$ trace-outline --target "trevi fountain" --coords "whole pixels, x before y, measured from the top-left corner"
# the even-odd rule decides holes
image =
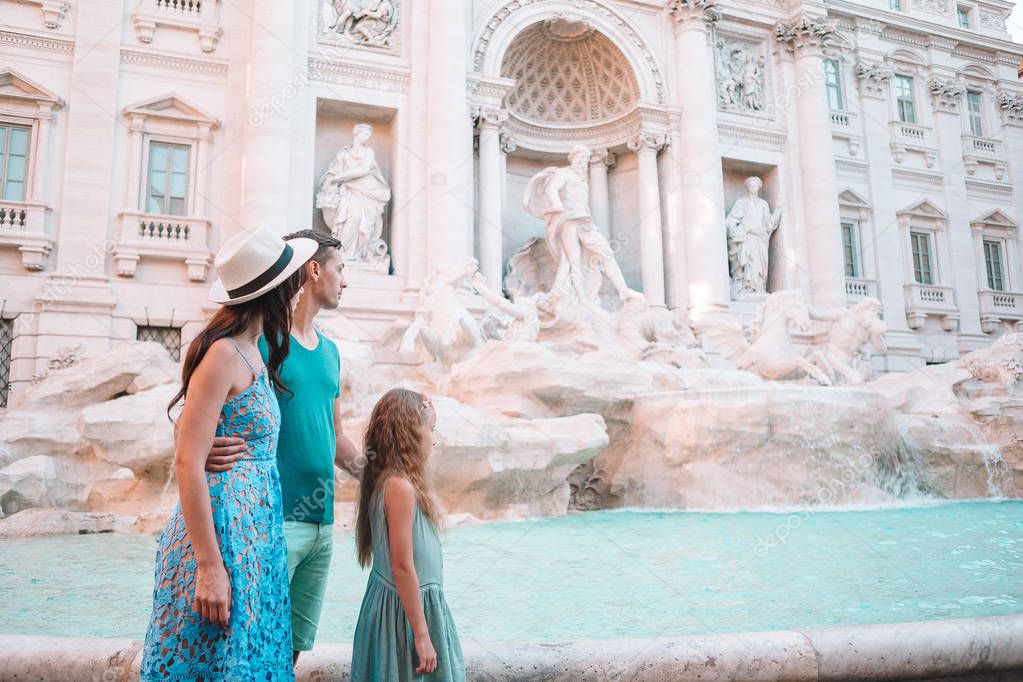
[[[966,673],[1008,680],[1023,661],[1023,277],[1018,224],[1023,215],[1023,90],[1014,70],[1023,53],[1005,31],[1009,3],[870,2],[579,0],[279,3],[255,0],[251,18],[228,3],[142,2],[111,35],[121,11],[96,2],[0,2],[15,13],[0,42],[0,125],[8,167],[30,158],[20,186],[0,197],[0,545],[0,679],[131,679],[147,614],[154,535],[176,503],[173,426],[164,408],[178,387],[182,351],[212,309],[205,299],[216,244],[248,225],[313,226],[342,240],[348,283],[339,311],[322,313],[316,325],[341,348],[345,432],[358,443],[375,399],[396,384],[430,393],[439,414],[432,474],[448,517],[450,583],[473,679],[940,679]],[[299,679],[343,679],[363,577],[349,554],[357,481],[338,471],[336,574],[321,645],[299,666]],[[39,69],[27,46],[53,53],[56,66]],[[70,57],[95,42],[97,52],[80,63]],[[112,126],[95,99],[116,109]]]

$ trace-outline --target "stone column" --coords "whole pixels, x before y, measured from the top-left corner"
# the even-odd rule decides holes
[[[664,250],[666,298],[668,307],[672,309],[686,308],[688,301],[688,281],[686,269],[685,234],[682,212],[682,173],[683,153],[677,121],[673,121],[668,139],[667,149],[660,155],[662,184],[661,193],[665,240]]]
[[[145,161],[142,157],[144,147],[143,142],[143,120],[141,116],[132,115],[129,122],[129,161],[124,201],[124,209],[131,210],[144,209],[144,205],[140,200],[141,177],[140,179],[141,168]]]
[[[615,156],[605,148],[592,150],[589,163],[589,197],[591,214],[597,227],[605,237],[610,238],[611,230],[608,179],[608,168],[615,164]]]
[[[945,231],[948,258],[939,263],[950,267],[939,270],[938,284],[955,288],[955,299],[959,315],[959,325],[957,343],[960,348],[971,350],[989,341],[983,334],[978,289],[986,288],[986,271],[981,244],[974,244],[973,236],[964,229],[956,229],[976,218],[979,211],[969,202],[961,198],[969,196],[967,181],[970,170],[964,164],[962,144],[963,126],[961,110],[965,89],[964,84],[953,77],[948,79],[933,77],[929,84],[934,129],[939,152],[936,161],[944,176],[945,210],[949,213]],[[970,278],[967,267],[952,271],[951,263],[969,263],[972,257],[976,261],[975,276]],[[980,259],[976,260],[975,247],[981,247]]]
[[[490,287],[499,291],[502,277],[502,190],[503,178],[501,172],[502,161],[500,125],[509,117],[506,111],[486,108],[481,108],[477,113],[479,144],[478,217],[478,229],[480,269]]]
[[[123,21],[121,6],[114,3],[88,3],[88,11],[77,12],[73,26],[75,45],[89,46],[69,64],[66,121],[61,137],[72,142],[65,147],[61,193],[50,195],[54,205],[53,235],[57,238],[55,271],[35,289],[36,297],[18,318],[16,337],[25,336],[18,344],[18,356],[25,358],[13,380],[25,380],[34,371],[45,371],[47,358],[54,357],[62,347],[80,346],[85,354],[107,349],[116,332],[110,316],[116,304],[107,274],[111,256],[116,250],[116,205],[120,200],[111,188],[119,130],[107,105],[119,82],[121,33],[110,29]],[[58,178],[50,167],[50,177]]]
[[[651,305],[664,306],[665,301],[662,226],[661,219],[659,182],[658,178],[657,159],[658,152],[665,146],[666,140],[664,135],[643,131],[629,140],[627,147],[638,156],[639,225],[641,261],[641,271],[644,294]]]
[[[196,174],[192,201],[191,214],[205,217],[209,217],[209,196],[210,192],[209,181],[209,151],[212,139],[211,128],[210,124],[200,124],[196,153]]]
[[[35,202],[44,202],[48,194],[49,189],[46,185],[46,179],[53,171],[50,160],[51,156],[49,151],[51,131],[55,118],[51,111],[52,107],[46,105],[45,109],[41,108],[39,120],[36,130],[35,157],[32,161],[33,165],[33,175],[31,185],[31,194],[28,199]]]
[[[290,129],[294,106],[287,90],[295,88],[296,73],[293,68],[294,9],[289,4],[273,0],[252,0],[247,83],[247,115],[244,142],[243,184],[240,215],[242,229],[253,230],[266,225],[283,235],[291,231],[293,226],[288,219],[288,202],[282,198],[290,196],[291,158]],[[222,234],[222,241],[231,235]]]
[[[473,211],[472,182],[473,151],[472,146],[472,122],[469,114],[466,75],[468,69],[467,26],[467,9],[460,3],[452,3],[448,0],[429,0],[428,43],[428,89],[426,97],[427,116],[428,212],[426,248],[427,272],[444,262],[456,262],[472,256]]]
[[[782,47],[793,55],[796,79],[800,92],[795,98],[799,131],[798,152],[806,246],[810,261],[806,265],[810,281],[810,298],[814,305],[824,307],[846,307],[846,297],[837,185],[833,156],[830,151],[833,142],[825,86],[822,46],[834,33],[834,26],[822,22],[818,19],[803,15],[776,26],[776,37]]]
[[[689,280],[689,305],[692,316],[698,317],[701,313],[727,310],[729,303],[729,280],[724,215],[723,178],[718,141],[714,58],[712,44],[712,26],[717,19],[716,0],[670,0],[668,9],[675,22],[675,38],[679,100],[682,105],[680,132],[683,148],[683,174],[682,195],[686,242],[687,271]]]
[[[430,181],[427,161],[428,131],[427,110],[429,37],[426,32],[429,22],[429,7],[425,1],[409,4],[405,17],[410,27],[409,51],[411,67],[407,113],[398,112],[405,125],[404,141],[410,153],[400,154],[396,162],[405,165],[404,173],[407,178],[407,209],[404,213],[405,232],[401,235],[402,247],[394,256],[395,273],[406,278],[405,300],[414,304],[418,299],[418,292],[426,273],[427,264],[425,251],[427,228]]]

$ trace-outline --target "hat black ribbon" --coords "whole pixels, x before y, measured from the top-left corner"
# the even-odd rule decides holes
[[[272,281],[285,269],[292,259],[293,253],[293,248],[289,245],[285,243],[284,248],[278,260],[260,275],[243,286],[226,291],[231,298],[238,298],[252,293],[258,290]]]

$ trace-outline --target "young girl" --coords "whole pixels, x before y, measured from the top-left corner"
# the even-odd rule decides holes
[[[283,388],[278,371],[287,353],[292,314],[302,283],[302,266],[318,247],[314,240],[292,240],[286,244],[276,233],[261,230],[253,234],[243,233],[228,241],[215,259],[219,277],[209,297],[223,305],[191,343],[183,365],[181,389],[171,402],[168,411],[184,398],[177,436],[174,465],[181,501],[159,537],[156,559],[153,612],[144,644],[140,678],[144,681],[293,680],[288,574],[276,449],[280,418],[274,387]],[[205,459],[215,436],[240,436],[248,441],[249,455],[227,472],[204,474]],[[255,341],[262,332],[269,346],[269,359],[264,367]]]
[[[365,436],[366,465],[362,475],[356,529],[358,560],[366,568],[372,558],[372,568],[355,631],[351,676],[353,682],[406,682],[417,680],[452,682],[465,680],[463,657],[455,626],[442,592],[442,555],[438,532],[441,513],[427,482],[426,465],[432,447],[436,413],[429,398],[411,390],[391,389],[376,403]]]

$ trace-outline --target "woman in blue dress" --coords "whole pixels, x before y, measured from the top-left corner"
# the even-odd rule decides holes
[[[302,285],[302,265],[315,253],[317,242],[307,239],[284,240],[270,231],[239,234],[224,245],[214,262],[220,279],[212,288],[210,299],[223,305],[190,344],[182,369],[182,386],[167,411],[184,401],[177,428],[174,468],[181,500],[159,538],[156,559],[153,611],[144,644],[141,677],[143,681],[293,680],[287,556],[282,527],[282,508],[276,453],[280,417],[274,389],[287,390],[277,373],[287,353],[292,313]],[[214,436],[237,436],[246,439],[250,455],[225,472],[205,473],[204,466]],[[261,333],[268,341],[269,357],[264,366],[256,342]]]

